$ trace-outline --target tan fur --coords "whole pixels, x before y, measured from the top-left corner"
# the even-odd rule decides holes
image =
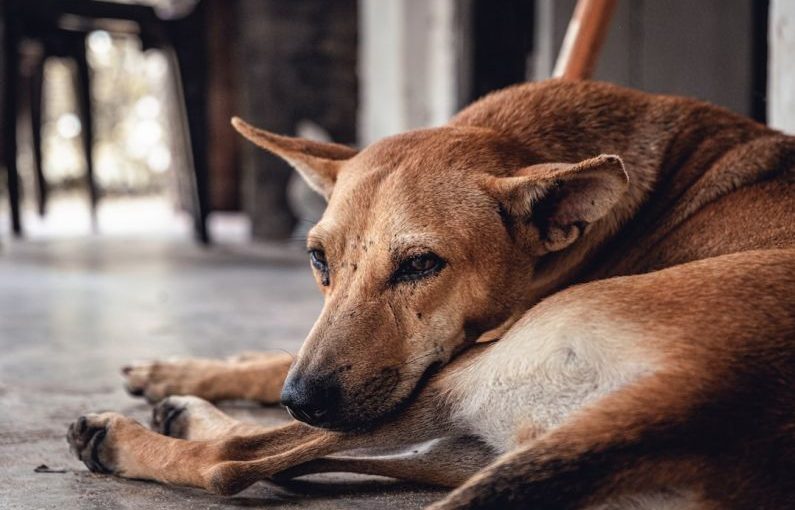
[[[151,402],[157,402],[170,395],[194,395],[212,402],[231,399],[245,399],[268,404],[278,403],[283,382],[294,357],[286,353],[247,353],[227,360],[201,359],[173,359],[164,361],[140,362],[126,366],[121,370],[126,380],[126,390],[133,395],[143,396]]]
[[[795,464],[795,140],[719,108],[683,98],[649,95],[604,84],[551,81],[508,88],[476,102],[444,126],[390,137],[360,151],[271,135],[235,119],[235,127],[251,140],[291,162],[330,202],[322,219],[309,235],[308,248],[324,252],[329,274],[315,271],[326,302],[289,375],[332,374],[341,387],[339,410],[323,431],[297,423],[271,431],[237,424],[200,401],[164,400],[156,410],[156,430],[196,440],[175,442],[116,415],[93,416],[73,426],[69,441],[91,469],[232,493],[260,479],[330,470],[353,470],[453,486],[483,467],[435,508],[592,508],[685,507],[782,508],[795,499]],[[394,275],[406,260],[431,251],[445,262],[429,276],[405,282]],[[435,440],[415,453],[357,459],[324,456],[357,448],[404,447]],[[174,364],[157,378],[152,370],[138,369],[136,387],[190,380]],[[230,383],[222,393],[205,393],[211,400],[241,396],[257,376],[277,387],[270,370],[260,366],[245,383]],[[153,393],[153,399],[202,387],[192,383]],[[220,369],[218,380],[235,381],[234,369]],[[477,340],[500,338],[496,343],[473,345]],[[451,470],[458,452],[463,463]]]

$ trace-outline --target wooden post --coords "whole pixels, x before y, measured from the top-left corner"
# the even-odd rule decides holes
[[[240,210],[240,176],[238,154],[239,138],[235,132],[229,128],[229,119],[236,114],[236,63],[233,59],[235,38],[237,31],[235,6],[224,0],[207,0],[208,64],[209,68],[207,89],[208,127],[209,137],[207,151],[208,155],[210,178],[209,200],[211,210],[232,211]]]
[[[600,50],[606,38],[611,18],[616,4],[616,0],[578,0],[577,4],[567,30],[553,73],[554,77],[572,80],[588,79],[592,76]]]

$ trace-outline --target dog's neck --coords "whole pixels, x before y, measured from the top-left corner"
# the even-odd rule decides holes
[[[629,189],[620,203],[604,218],[588,228],[582,238],[569,249],[562,252],[549,254],[540,261],[536,271],[540,298],[572,284],[608,277],[640,273],[682,262],[679,253],[668,253],[670,259],[656,255],[653,267],[648,265],[648,254],[672,228],[660,228],[663,223],[681,224],[698,210],[688,204],[689,214],[672,219],[669,213],[682,201],[691,200],[684,192],[694,186],[703,185],[705,175],[715,161],[742,144],[772,134],[771,130],[748,119],[707,105],[687,103],[670,109],[668,116],[655,119],[652,123],[640,124],[631,141],[627,140],[624,146],[610,147],[605,151],[623,154],[629,179]],[[688,246],[680,246],[681,250],[688,250]],[[639,145],[642,151],[634,150]]]

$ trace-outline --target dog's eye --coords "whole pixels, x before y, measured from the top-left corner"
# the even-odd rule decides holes
[[[411,257],[402,261],[392,277],[392,282],[397,282],[415,280],[438,273],[444,267],[445,263],[443,259],[437,255],[431,252]]]
[[[321,275],[321,283],[325,286],[329,285],[329,269],[324,250],[312,249],[309,252],[311,264]]]

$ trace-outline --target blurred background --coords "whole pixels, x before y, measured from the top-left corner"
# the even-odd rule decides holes
[[[408,129],[442,123],[463,106],[490,91],[518,82],[550,77],[575,0],[148,0],[108,3],[89,0],[3,0],[3,87],[2,164],[8,175],[18,174],[18,187],[8,179],[0,179],[0,196],[20,206],[0,209],[0,236],[15,231],[30,238],[126,234],[238,241],[288,239],[303,232],[319,215],[324,204],[295,179],[286,165],[244,143],[230,130],[229,117],[239,115],[269,130],[359,145]],[[792,7],[785,1],[749,0],[623,0],[619,2],[595,77],[646,90],[699,97],[758,119],[791,128],[792,108],[792,72],[774,64],[790,58],[770,50],[792,48]]]

